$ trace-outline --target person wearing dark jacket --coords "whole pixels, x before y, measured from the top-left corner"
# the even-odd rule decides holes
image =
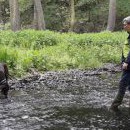
[[[8,98],[8,92],[10,87],[9,86],[8,81],[9,73],[7,65],[4,63],[0,63],[0,89],[3,96],[4,94],[4,98]]]
[[[119,108],[118,108],[121,104],[127,88],[127,86],[130,92],[130,16],[129,16],[125,18],[124,18],[123,22],[123,26],[124,30],[128,32],[128,36],[127,40],[124,45],[122,49],[122,74],[121,79],[119,83],[119,87],[118,92],[114,100],[111,105],[110,110],[115,111],[115,112],[119,111]]]

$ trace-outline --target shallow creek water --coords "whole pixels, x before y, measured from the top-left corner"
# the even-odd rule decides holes
[[[127,90],[122,106],[120,107],[121,113],[119,114],[112,113],[108,110],[110,106],[112,101],[116,94],[118,85],[118,81],[120,77],[120,74],[116,74],[108,73],[109,74],[96,75],[92,76],[88,76],[84,74],[81,74],[75,77],[69,75],[67,76],[54,76],[52,75],[45,80],[44,78],[41,78],[40,81],[26,84],[29,87],[25,87],[21,88],[19,87],[10,90],[8,99],[0,99],[0,130],[120,130],[130,130],[130,111],[129,106],[130,94]]]

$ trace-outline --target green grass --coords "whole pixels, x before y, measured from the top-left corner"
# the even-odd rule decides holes
[[[11,31],[1,31],[0,34],[0,62],[4,62],[8,64],[10,71],[11,75],[22,76],[28,73],[33,69],[37,70],[41,72],[53,70],[62,70],[79,68],[80,69],[88,69],[100,67],[105,63],[116,63],[116,64],[120,63],[121,50],[121,46],[124,41],[126,40],[127,36],[126,32],[118,32],[110,33],[112,32],[91,33],[81,34],[69,33],[65,33],[61,34],[56,32],[46,31],[24,30],[23,31],[17,32],[15,33]]]

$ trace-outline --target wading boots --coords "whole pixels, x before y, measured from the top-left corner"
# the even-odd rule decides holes
[[[121,94],[119,91],[113,102],[112,103],[111,107],[110,108],[111,111],[118,112],[119,111],[118,106],[120,106],[122,102],[124,95],[125,94]]]

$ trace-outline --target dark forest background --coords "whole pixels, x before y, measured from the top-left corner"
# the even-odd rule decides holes
[[[107,26],[109,11],[109,0],[76,0],[74,1],[75,13],[75,22],[73,31],[78,33],[93,32],[99,32],[105,30]],[[43,9],[44,17],[46,25],[46,29],[56,31],[67,32],[69,31],[70,23],[70,14],[71,16],[70,7],[70,0],[41,0],[42,5]],[[34,8],[33,0],[18,0],[20,13],[20,17],[21,27],[22,29],[33,28]],[[130,1],[128,0],[118,0],[116,3],[116,22],[114,30],[117,31],[122,30],[122,19],[130,14]],[[3,24],[4,25],[4,29],[9,29],[10,27],[10,15],[9,0],[0,0],[0,12],[1,29]]]

